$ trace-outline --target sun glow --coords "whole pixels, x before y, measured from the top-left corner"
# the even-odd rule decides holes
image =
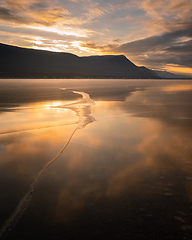
[[[42,108],[43,106],[47,109],[54,108],[56,108],[63,105],[62,103],[58,101],[59,102],[54,102],[43,105],[42,104]]]
[[[178,74],[182,73],[180,74],[185,74],[192,75],[192,68],[188,67],[181,67],[178,65],[174,65],[170,64],[172,65],[168,65],[165,70],[169,72],[173,72],[177,74],[180,73]]]
[[[87,47],[83,41],[72,41],[71,44],[71,46],[78,49],[86,54],[86,51],[89,55],[91,54],[102,55],[103,53],[100,49],[96,49],[90,48],[88,46]]]
[[[74,36],[79,37],[87,37],[88,32],[90,32],[89,30],[85,29],[74,28],[67,26],[63,26],[57,25],[54,27],[48,26],[50,27],[43,26],[39,26],[33,25],[35,26],[28,26],[28,28],[30,28],[34,29],[48,32],[52,33],[56,33],[60,35]]]

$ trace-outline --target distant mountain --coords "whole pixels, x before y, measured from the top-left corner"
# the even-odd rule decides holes
[[[134,64],[123,55],[90,56],[88,57],[79,57],[73,54],[69,53],[59,53],[39,50],[29,49],[22,48],[3,44],[0,44],[0,78],[134,78],[149,79],[147,78],[155,79],[160,78],[156,73],[144,67],[139,67]]]
[[[163,79],[188,79],[191,77],[184,75],[179,75],[175,74],[165,71],[154,71],[152,72],[156,72],[159,77]]]

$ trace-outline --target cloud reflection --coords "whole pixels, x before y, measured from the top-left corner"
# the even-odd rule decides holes
[[[70,142],[73,136],[77,130],[84,127],[95,120],[93,116],[91,114],[91,107],[94,103],[94,101],[90,99],[89,95],[83,92],[72,91],[75,93],[83,96],[83,99],[77,102],[70,104],[66,105],[69,109],[73,109],[73,105],[79,104],[77,105],[79,106],[74,108],[79,119],[79,123],[77,127],[75,129],[70,136],[68,140],[56,155],[52,159],[48,161],[42,169],[36,173],[35,177],[26,193],[20,200],[18,204],[13,212],[7,220],[5,221],[0,230],[0,238],[6,238],[7,236],[13,228],[20,218],[28,206],[30,201],[32,197],[32,194],[37,184],[42,177],[46,171],[61,155],[63,153]],[[66,107],[63,104],[62,108]],[[53,106],[54,108],[57,106]],[[64,90],[66,89],[61,89]],[[58,104],[57,107],[58,109]]]
[[[54,194],[58,196],[54,201],[50,201],[52,214],[56,221],[65,223],[73,219],[73,214],[78,214],[85,206],[90,197],[96,201],[100,199],[115,198],[120,198],[126,194],[133,194],[136,188],[142,198],[150,198],[151,193],[157,198],[166,194],[164,189],[168,189],[172,186],[169,194],[174,195],[178,195],[178,191],[186,191],[189,198],[191,193],[190,182],[186,179],[191,175],[190,168],[192,164],[190,160],[191,150],[191,140],[192,134],[190,124],[186,132],[185,127],[182,122],[175,124],[175,118],[177,118],[173,112],[167,115],[170,110],[166,110],[166,102],[160,102],[164,90],[171,90],[175,86],[169,86],[166,88],[159,88],[158,94],[152,89],[146,92],[135,93],[124,102],[100,102],[95,106],[94,113],[99,121],[86,131],[79,131],[74,138],[74,143],[72,143],[66,153],[67,161],[65,164],[65,170],[61,170],[59,179],[62,179],[61,175],[68,173],[65,181],[59,182],[51,172],[46,176],[45,185],[49,178],[55,179],[56,186],[60,182],[61,186],[56,189]],[[133,99],[137,99],[137,105],[143,103],[140,108],[135,109],[136,117],[129,115],[124,116],[125,112],[132,113],[132,109],[136,107],[136,101],[133,105]],[[183,180],[183,189],[175,189],[176,182]],[[148,104],[148,112],[142,116],[143,107],[144,102]],[[159,117],[157,113],[156,107],[164,109],[165,113],[163,116],[159,110]],[[148,181],[148,191],[144,191],[143,186]],[[184,84],[182,94],[189,88]],[[100,118],[101,110],[103,116],[108,114],[108,118]],[[58,163],[55,170],[59,168],[61,163]],[[113,107],[116,111],[112,112],[109,110]],[[166,97],[172,98],[174,96],[170,95]],[[54,206],[58,209],[54,212]],[[187,115],[191,111],[186,111]],[[172,119],[169,117],[172,113]],[[75,147],[76,151],[72,151]],[[73,176],[72,180],[69,176]],[[161,180],[166,178],[166,181]]]
[[[181,209],[180,204],[186,199],[186,205],[190,201],[191,191],[191,169],[192,127],[189,120],[187,126],[185,119],[191,119],[191,88],[189,82],[153,81],[121,81],[117,83],[133,90],[131,95],[129,90],[127,96],[119,99],[116,95],[110,94],[110,101],[104,97],[102,102],[102,91],[100,91],[99,100],[91,109],[92,113],[90,113],[84,98],[72,105],[60,105],[52,106],[60,109],[73,107],[82,120],[86,124],[89,116],[93,114],[97,121],[76,132],[69,146],[54,165],[46,171],[33,194],[33,200],[21,222],[20,227],[31,223],[31,219],[38,221],[39,226],[43,228],[49,224],[50,228],[56,225],[65,230],[65,226],[72,226],[76,220],[81,227],[80,217],[86,210],[98,212],[102,218],[101,207],[103,203],[106,208],[108,202],[118,204],[129,201],[140,201],[127,206],[137,211],[142,205],[151,207],[151,203],[156,204],[155,215],[163,201],[167,204],[165,210],[171,207],[170,214]],[[24,193],[34,173],[41,169],[50,158],[55,156],[59,148],[63,147],[63,140],[67,141],[75,127],[71,126],[66,126],[53,129],[45,129],[37,130],[32,133],[24,133],[1,136],[1,161],[3,171],[2,180],[11,178],[16,182],[13,189],[10,184],[6,184],[14,196],[15,190],[20,188],[20,183]],[[113,81],[107,81],[109,90],[112,86],[117,90]],[[97,83],[91,82],[96,90],[101,82]],[[0,188],[4,193],[8,190],[3,187],[3,180]],[[87,81],[81,81],[85,83],[86,93],[89,87]],[[87,114],[88,118],[81,118],[81,114]],[[6,199],[1,199],[2,203],[7,206]],[[78,110],[80,102],[84,108]],[[172,219],[168,216],[166,224]],[[108,219],[108,211],[104,213]],[[26,177],[27,181],[22,181]],[[5,172],[8,176],[6,179]]]
[[[170,192],[174,195],[178,195],[181,189],[175,189],[176,183],[180,175],[183,182],[183,187],[186,192],[190,183],[185,178],[191,175],[189,166],[192,166],[190,159],[190,152],[191,144],[189,141],[192,132],[188,133],[181,128],[176,131],[162,122],[151,119],[140,119],[133,117],[128,119],[113,117],[104,121],[97,122],[85,131],[79,131],[71,144],[65,153],[65,164],[61,159],[54,167],[54,171],[47,173],[39,191],[44,188],[46,194],[44,194],[41,205],[37,205],[37,210],[47,198],[47,194],[50,196],[49,201],[50,208],[49,213],[52,219],[58,223],[64,223],[66,224],[79,215],[89,201],[97,201],[109,199],[121,199],[125,194],[132,195],[136,190],[140,197],[150,199],[150,196],[157,198],[165,195],[165,188],[170,188],[169,185],[174,186]],[[54,192],[50,192],[46,186],[48,181],[54,185]],[[47,215],[47,207],[43,212]],[[190,198],[191,191],[187,193]],[[166,181],[160,180],[165,178]]]

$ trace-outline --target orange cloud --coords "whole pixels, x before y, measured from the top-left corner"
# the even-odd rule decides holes
[[[172,72],[173,72],[177,74],[187,74],[192,75],[192,66],[191,68],[189,67],[185,67],[181,66],[174,64],[176,65],[170,65],[170,64],[166,67],[165,68],[166,70]]]
[[[33,25],[34,24],[38,24],[47,26],[51,26],[62,20],[64,21],[69,14],[69,12],[65,9],[53,6],[52,6],[47,2],[41,4],[37,4],[36,1],[16,1],[8,0],[3,3],[5,4],[0,7],[0,19],[6,21],[13,23],[18,23],[26,25],[27,24]]]

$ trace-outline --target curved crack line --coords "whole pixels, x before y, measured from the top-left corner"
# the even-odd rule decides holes
[[[58,159],[69,144],[72,138],[77,130],[83,128],[90,123],[94,121],[95,121],[95,119],[91,114],[91,106],[96,104],[95,103],[91,98],[90,100],[89,94],[82,92],[73,91],[73,93],[81,94],[84,98],[79,101],[74,103],[72,103],[68,105],[58,106],[60,108],[69,108],[74,111],[79,118],[78,125],[73,132],[65,145],[60,150],[53,159],[50,160],[36,175],[34,180],[30,186],[29,190],[19,202],[14,211],[9,218],[5,221],[0,230],[0,239],[5,239],[14,227],[21,217],[26,209],[32,197],[33,192],[36,185],[43,175],[46,170]],[[66,89],[62,89],[60,90],[64,90]]]

